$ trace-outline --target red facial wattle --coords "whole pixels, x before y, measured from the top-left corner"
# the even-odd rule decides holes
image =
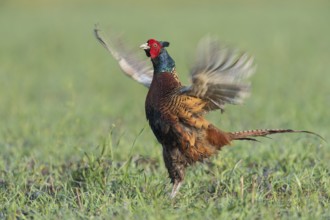
[[[162,45],[158,41],[154,39],[150,39],[149,41],[148,39],[148,46],[150,47],[149,54],[150,52],[150,57],[153,59],[157,57],[160,53],[162,48]]]

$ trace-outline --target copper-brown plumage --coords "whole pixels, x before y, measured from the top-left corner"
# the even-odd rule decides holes
[[[153,70],[146,67],[144,63],[140,62],[133,56],[128,55],[122,45],[118,51],[115,47],[122,44],[111,42],[111,45],[104,40],[96,28],[95,32],[98,39],[115,57],[126,74],[149,88],[145,104],[146,117],[152,130],[163,149],[164,161],[173,185],[171,197],[176,195],[184,179],[186,167],[198,161],[202,161],[217,153],[223,146],[230,145],[233,140],[255,140],[254,137],[270,135],[270,134],[299,132],[314,133],[307,131],[299,131],[288,129],[274,129],[254,130],[235,132],[225,132],[216,127],[204,118],[206,112],[219,109],[223,112],[225,104],[239,104],[248,96],[250,86],[244,80],[254,73],[253,58],[244,53],[239,53],[232,49],[220,46],[218,42],[211,38],[206,38],[200,43],[195,64],[191,71],[192,85],[187,87],[182,85],[178,78],[175,68],[175,63],[165,49],[170,43],[151,39],[141,47],[151,59],[153,66]]]

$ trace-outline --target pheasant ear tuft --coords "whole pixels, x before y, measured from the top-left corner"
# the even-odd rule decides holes
[[[163,47],[169,47],[170,43],[166,41],[162,41],[160,42],[162,46]]]

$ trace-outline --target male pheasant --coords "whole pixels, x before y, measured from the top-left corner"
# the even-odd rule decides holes
[[[182,85],[178,78],[175,67],[175,63],[165,48],[169,46],[168,42],[151,39],[140,46],[151,59],[153,66],[153,70],[149,69],[145,62],[138,60],[134,54],[125,50],[122,43],[118,42],[107,43],[100,34],[99,30],[95,29],[96,38],[110,51],[126,74],[149,88],[145,104],[146,117],[153,132],[163,149],[163,158],[173,186],[171,197],[175,197],[184,179],[186,167],[215,155],[224,145],[230,145],[233,140],[256,140],[252,137],[281,133],[302,132],[316,134],[312,132],[287,129],[270,129],[229,132],[222,131],[204,118],[204,114],[210,111],[219,109],[223,112],[225,104],[240,104],[249,93],[249,84],[242,82],[254,72],[253,58],[244,53],[238,53],[233,49],[222,47],[216,40],[209,37],[201,41],[197,50],[197,58],[194,66],[191,70],[192,85],[187,87]]]

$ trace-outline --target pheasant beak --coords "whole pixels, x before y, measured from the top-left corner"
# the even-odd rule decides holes
[[[145,43],[141,45],[140,44],[140,48],[146,50],[150,49],[150,46],[148,46],[148,43]]]

